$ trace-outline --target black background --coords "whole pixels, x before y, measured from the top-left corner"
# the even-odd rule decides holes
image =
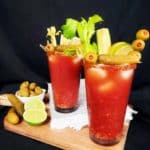
[[[0,93],[13,92],[15,91],[19,83],[25,80],[34,81],[46,86],[46,83],[50,81],[46,55],[40,48],[39,44],[46,44],[46,30],[48,26],[55,25],[59,29],[61,25],[65,23],[65,18],[71,17],[79,20],[82,16],[86,18],[94,14],[100,14],[105,21],[97,27],[109,27],[111,34],[112,42],[123,41],[131,42],[135,38],[135,34],[138,29],[143,28],[150,29],[150,10],[149,8],[150,4],[149,0],[72,0],[12,0],[0,0]],[[150,43],[149,40],[143,53],[142,63],[138,67],[136,71],[131,94],[130,102],[139,113],[131,123],[125,148],[127,150],[149,150],[150,136],[150,68],[149,70],[150,62]],[[1,129],[0,132],[0,147],[6,144],[8,149],[15,145],[14,149],[49,149],[50,147],[46,145],[9,133],[8,133]],[[3,114],[1,112],[6,112],[7,108],[0,108],[0,117],[3,118]],[[2,123],[0,121],[2,127],[3,129]],[[16,139],[18,141],[16,145]]]

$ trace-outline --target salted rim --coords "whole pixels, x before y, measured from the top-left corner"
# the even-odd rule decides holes
[[[137,64],[119,64],[115,65],[101,64],[92,64],[86,65],[85,63],[85,68],[89,69],[90,68],[100,68],[108,70],[106,69],[110,70],[114,70],[112,71],[117,70],[125,70],[134,69],[134,71],[137,67]]]

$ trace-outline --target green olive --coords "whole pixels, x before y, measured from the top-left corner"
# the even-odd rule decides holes
[[[150,38],[150,34],[148,30],[145,29],[141,29],[137,31],[136,36],[137,39],[148,40]]]
[[[30,90],[29,94],[30,92],[29,96],[36,96],[37,95],[34,91]]]
[[[97,59],[97,55],[95,53],[92,52],[88,53],[85,57],[85,61],[89,63],[94,63],[92,64],[96,63]]]
[[[20,89],[24,88],[28,88],[29,84],[29,81],[25,81],[21,83],[20,88]]]
[[[42,93],[42,90],[40,86],[36,86],[35,89],[35,93],[39,95],[40,94]]]
[[[33,82],[29,84],[29,88],[30,90],[34,90],[36,86],[36,84],[37,83]]]
[[[143,51],[143,50],[145,47],[145,42],[141,39],[137,39],[133,41],[132,44],[133,49],[139,51]]]
[[[29,92],[28,88],[23,88],[19,90],[19,95],[23,97],[29,97]]]

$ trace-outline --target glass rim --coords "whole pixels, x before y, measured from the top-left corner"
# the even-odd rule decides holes
[[[88,69],[89,68],[92,68],[90,67],[97,68],[108,69],[119,70],[123,70],[134,69],[135,70],[137,68],[137,64],[127,64],[129,63],[123,64],[116,64],[114,65],[110,64],[112,65],[108,64],[100,64],[102,63],[96,64],[90,64],[84,63],[84,67],[85,65],[89,65]]]
[[[76,57],[74,58],[79,57],[80,59],[80,56],[76,55],[66,55],[62,53],[64,52],[57,52],[55,53],[47,52],[47,57],[52,56],[56,56],[60,57],[58,56],[63,57],[69,57],[73,58]]]

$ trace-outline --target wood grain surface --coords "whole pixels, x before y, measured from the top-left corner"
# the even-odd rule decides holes
[[[44,143],[51,145],[67,150],[123,150],[125,142],[128,129],[128,125],[124,126],[124,128],[121,140],[117,145],[111,146],[103,146],[96,144],[89,138],[88,131],[88,127],[85,127],[79,131],[74,130],[70,128],[66,128],[62,130],[51,129],[50,126],[50,120],[46,120],[48,121],[44,124],[39,126],[32,126],[23,121],[17,125],[13,125],[7,122],[5,118],[4,120],[4,126],[6,130],[13,132],[17,134],[25,136]]]

